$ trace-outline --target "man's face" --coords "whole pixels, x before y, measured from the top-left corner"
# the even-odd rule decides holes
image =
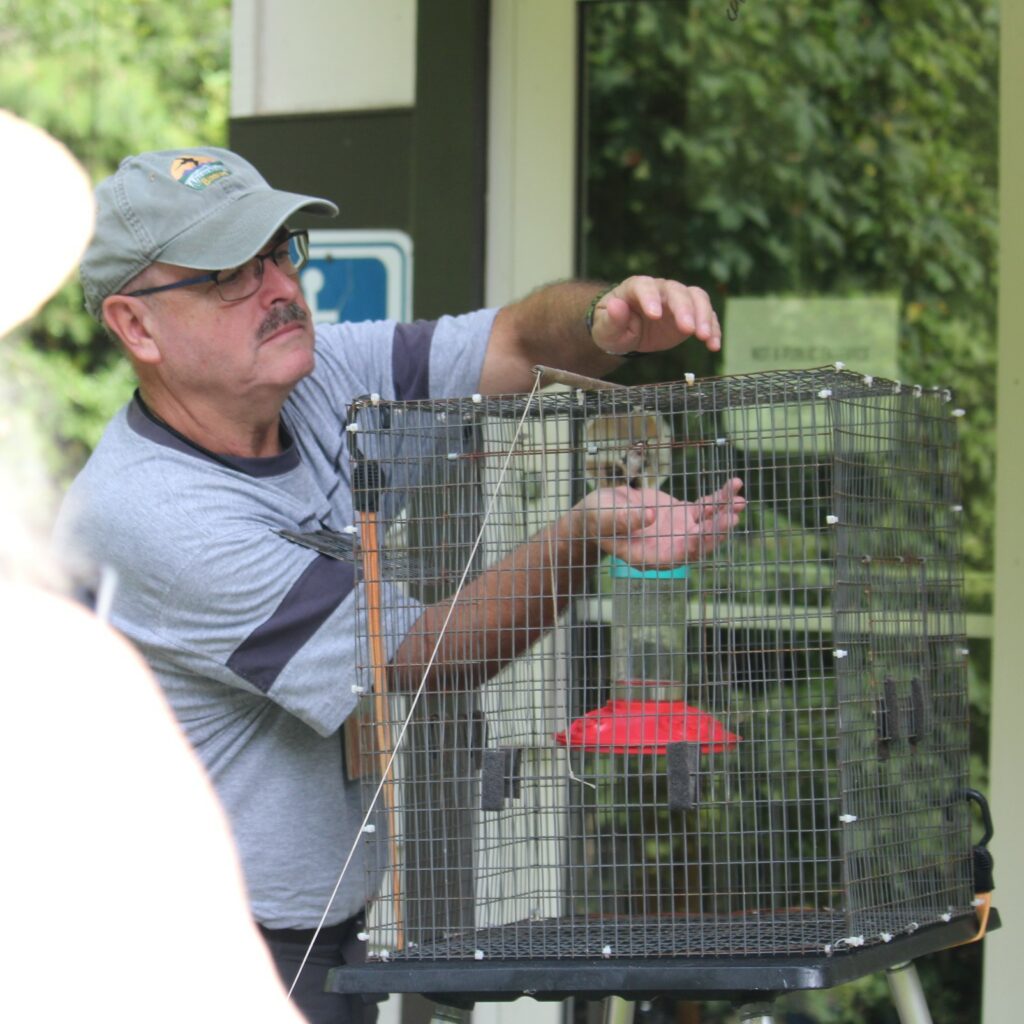
[[[215,398],[227,404],[251,398],[260,401],[278,396],[282,402],[295,384],[314,369],[314,337],[312,320],[297,277],[290,276],[272,259],[263,260],[262,279],[255,293],[241,300],[225,302],[212,282],[158,293],[145,297],[154,315],[154,331],[162,358],[155,369],[165,385],[186,401],[191,397]],[[154,266],[149,285],[168,284],[195,276],[197,271],[178,267]],[[278,235],[262,252],[267,253],[282,240]]]

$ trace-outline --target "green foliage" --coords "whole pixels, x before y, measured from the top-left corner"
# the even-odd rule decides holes
[[[633,272],[679,277],[708,289],[726,318],[728,295],[900,293],[901,299],[900,372],[914,384],[951,386],[970,413],[961,438],[967,524],[964,554],[972,569],[992,566],[995,347],[997,18],[994,0],[938,5],[929,2],[749,0],[730,21],[725,3],[687,2],[590,4],[585,31],[587,102],[584,270],[590,276],[614,280]],[[687,346],[670,356],[631,364],[622,377],[631,383],[714,370],[712,359]]]
[[[706,288],[721,312],[727,345],[729,296],[899,294],[901,302],[899,363],[904,380],[951,387],[968,414],[960,426],[960,466],[965,510],[963,544],[971,608],[989,609],[988,574],[993,566],[998,4],[993,0],[940,4],[917,0],[747,0],[730,8],[726,0],[591,2],[584,9],[585,150],[581,268],[588,276],[615,281],[633,272],[675,277]],[[976,1018],[980,995],[980,948],[970,945],[929,957],[919,965],[934,1019],[945,1024]],[[781,1001],[780,1017],[831,1024],[854,1020],[882,1024],[897,1020],[882,975],[828,992],[800,994]],[[990,644],[974,640],[971,660],[972,782],[984,786]],[[716,372],[716,360],[695,345],[623,367],[619,380],[641,383]],[[709,1003],[700,1009],[701,1021],[733,1020],[730,1008]]]
[[[112,172],[125,155],[143,150],[201,144],[224,145],[227,133],[230,0],[199,0],[177,5],[145,0],[50,0],[46,3],[0,0],[0,105],[43,128],[66,144],[97,181]],[[62,478],[74,472],[97,440],[103,424],[131,392],[131,371],[110,340],[84,310],[79,284],[70,282],[9,342],[21,399],[40,415],[50,434],[50,468]],[[59,225],[50,224],[42,211],[40,230],[59,231]]]
[[[39,428],[41,454],[46,462],[46,469],[53,478],[61,479],[81,465],[99,439],[105,424],[131,393],[134,383],[131,367],[126,360],[116,357],[84,373],[67,352],[41,352],[28,337],[5,340],[0,352],[0,371],[23,413],[30,415]]]
[[[230,5],[224,0],[203,0],[177,5],[147,0],[95,0],[90,4],[67,0],[50,0],[45,4],[5,0],[0,5],[4,59],[0,76],[0,103],[63,140],[97,178],[108,174],[125,154],[145,149],[222,142],[226,137]]]

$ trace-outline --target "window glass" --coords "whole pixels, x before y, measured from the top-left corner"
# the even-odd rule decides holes
[[[763,368],[767,344],[757,345],[748,324],[786,315],[784,300],[805,299],[798,323],[768,339],[787,368],[825,364],[839,347],[849,367],[884,376],[893,371],[912,384],[950,386],[969,413],[961,438],[966,502],[965,556],[971,569],[991,570],[993,428],[994,412],[998,24],[995,0],[966,0],[953,4],[872,0],[668,0],[592,0],[581,4],[581,128],[579,258],[581,274],[614,281],[634,272],[676,277],[706,288],[724,320],[726,364],[689,345],[662,359],[634,361],[623,372],[630,381]],[[828,299],[840,320],[854,298],[872,309],[869,319],[853,322],[853,336],[831,348],[818,311]]]
[[[617,377],[626,384],[680,378],[689,370],[699,375],[814,366],[841,359],[854,369],[919,385],[949,387],[967,413],[960,431],[965,560],[971,648],[972,780],[984,790],[989,682],[993,502],[997,206],[998,4],[993,0],[966,0],[939,4],[917,0],[586,0],[580,3],[581,95],[578,262],[581,275],[613,282],[636,272],[676,278],[707,289],[724,324],[724,352],[715,356],[690,343],[666,355],[628,362]],[[919,965],[936,1022],[976,1019],[980,1016],[980,954],[975,944],[927,958]],[[790,997],[787,1012],[816,1020],[889,1020],[892,1001],[879,977],[836,991]],[[731,1020],[731,1008],[706,1004],[700,1010],[654,1006],[666,1019]]]

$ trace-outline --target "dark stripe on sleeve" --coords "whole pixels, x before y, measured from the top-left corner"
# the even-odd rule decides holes
[[[420,321],[396,325],[393,339],[392,356],[392,373],[396,399],[400,401],[425,399],[430,396],[429,363],[432,339],[437,321]]]
[[[354,566],[319,554],[293,585],[270,617],[253,631],[232,654],[226,666],[266,694],[290,660],[352,591],[354,584]]]

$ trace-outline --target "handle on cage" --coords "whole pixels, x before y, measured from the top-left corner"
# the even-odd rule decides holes
[[[359,552],[364,577],[367,581],[369,632],[374,689],[378,694],[381,689],[384,669],[380,614],[379,579],[379,552],[377,548],[376,520],[381,488],[381,471],[378,463],[363,456],[354,441],[350,441],[353,461],[353,506],[362,531]],[[362,727],[366,712],[358,709],[345,719],[343,726],[343,738],[346,778],[353,782],[361,779],[364,774]]]
[[[372,680],[373,727],[384,811],[388,821],[388,841],[396,930],[395,949],[402,950],[405,944],[402,876],[397,844],[397,814],[394,777],[389,772],[392,746],[385,651],[382,625],[380,557],[377,515],[379,508],[383,476],[379,462],[364,456],[352,439],[351,450],[353,461],[353,504],[360,526],[360,551],[365,585]],[[362,750],[355,737],[359,734],[359,716],[353,714],[346,719],[345,728],[351,731],[356,748]],[[350,438],[355,438],[355,432],[350,432]]]
[[[987,846],[995,833],[990,809],[986,798],[979,790],[969,788],[962,791],[966,801],[976,803],[981,813],[984,830],[982,838],[973,848],[974,887],[976,894],[976,906],[979,925],[977,934],[961,944],[971,944],[984,938],[987,930],[991,906],[991,893],[994,888],[993,872],[994,860]]]
[[[981,812],[984,831],[982,838],[973,848],[974,886],[977,893],[990,893],[994,888],[993,872],[994,860],[988,848],[988,844],[993,836],[994,830],[990,809],[986,798],[979,790],[969,788],[963,792],[967,800],[976,804]]]

